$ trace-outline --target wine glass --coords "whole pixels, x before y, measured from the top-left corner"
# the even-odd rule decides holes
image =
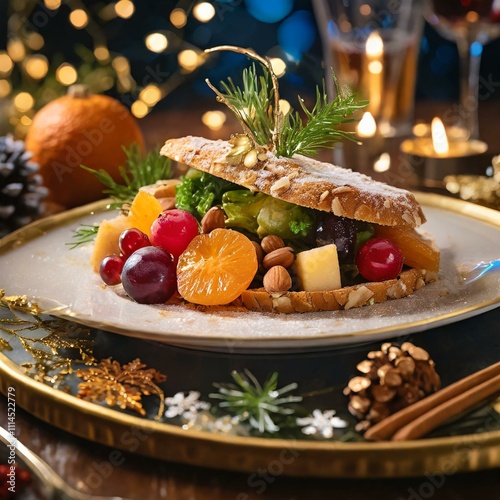
[[[500,36],[500,0],[433,0],[431,4],[431,8],[426,17],[429,23],[443,36],[457,43],[460,62],[460,110],[459,115],[463,117],[463,123],[461,124],[469,138],[477,139],[479,135],[478,120],[478,100],[480,63],[483,45],[491,40]]]

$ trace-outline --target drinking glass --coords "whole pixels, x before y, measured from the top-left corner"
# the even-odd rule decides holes
[[[407,135],[411,130],[413,113],[417,60],[423,25],[426,0],[314,0],[315,13],[323,42],[326,76],[329,93],[333,99],[336,95],[334,82],[330,74],[330,67],[334,70],[340,86],[348,85],[360,98],[367,99],[371,102],[367,109],[375,120],[379,134],[385,137]]]
[[[500,36],[500,1],[496,0],[436,0],[431,2],[431,7],[426,16],[429,23],[443,36],[457,43],[460,62],[460,109],[458,114],[461,118],[461,124],[469,138],[477,139],[479,135],[478,120],[478,101],[480,77],[479,71],[483,45],[489,41]]]

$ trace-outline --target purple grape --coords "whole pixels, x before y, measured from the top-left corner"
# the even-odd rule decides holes
[[[322,246],[334,243],[337,247],[338,256],[341,263],[352,262],[355,256],[356,240],[356,224],[354,220],[343,217],[340,217],[327,212],[319,222],[316,231],[316,242],[318,246]]]
[[[127,260],[123,268],[121,278],[123,286],[127,294],[135,301],[142,304],[156,304],[166,302],[173,294],[176,290],[177,285],[176,276],[176,265],[174,259],[171,254],[160,248],[149,246],[140,249],[134,252]]]

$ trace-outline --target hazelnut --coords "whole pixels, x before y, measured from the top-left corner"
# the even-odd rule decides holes
[[[282,266],[286,268],[290,267],[295,261],[295,256],[291,247],[282,247],[284,248],[279,248],[267,254],[263,259],[263,266],[267,269],[271,268],[278,265]]]
[[[266,291],[270,293],[276,293],[285,292],[290,289],[292,284],[292,280],[289,273],[283,266],[278,265],[270,268],[264,276],[263,280],[263,284]]]
[[[261,244],[262,249],[266,254],[271,252],[279,248],[284,248],[285,244],[282,238],[276,235],[267,235],[262,239]]]
[[[219,207],[216,206],[209,209],[201,221],[201,229],[203,234],[208,234],[213,230],[219,228],[225,228],[225,218],[224,211]]]
[[[260,244],[254,241],[252,241],[253,246],[254,246],[257,258],[259,265],[262,263],[263,257],[263,251]]]

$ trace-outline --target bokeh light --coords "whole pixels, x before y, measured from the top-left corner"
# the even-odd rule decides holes
[[[126,73],[130,72],[130,65],[127,58],[123,56],[118,56],[113,59],[112,63],[112,67],[114,68],[117,73]]]
[[[168,44],[168,40],[166,36],[162,33],[155,32],[148,35],[145,40],[146,47],[153,52],[158,53],[163,52],[167,48]]]
[[[63,63],[57,68],[56,73],[56,79],[62,84],[66,86],[72,85],[77,81],[78,75],[76,69],[71,64],[67,63]]]
[[[187,21],[187,17],[185,12],[182,8],[177,8],[172,10],[169,17],[171,23],[177,28],[182,28],[186,25]]]
[[[40,50],[44,45],[45,42],[44,39],[39,33],[33,32],[28,35],[27,42],[28,47],[33,50],[36,51]]]
[[[293,60],[300,61],[304,52],[310,49],[315,40],[316,34],[316,27],[314,17],[310,12],[301,10],[295,12],[279,25],[277,36],[279,44],[285,53]]]
[[[7,96],[11,93],[12,89],[10,82],[7,80],[3,79],[1,80],[0,81],[0,98],[6,97]]]
[[[149,106],[153,106],[160,100],[162,96],[161,91],[159,87],[155,85],[148,85],[140,92],[139,97],[143,102]]]
[[[214,7],[211,3],[207,2],[201,2],[194,6],[193,11],[193,15],[198,21],[203,22],[208,22],[214,17],[216,12]]]
[[[98,61],[104,62],[108,61],[110,57],[110,54],[108,48],[104,46],[96,46],[94,50],[94,55]]]
[[[48,9],[53,10],[57,10],[61,5],[61,0],[44,0],[44,4]]]
[[[148,106],[143,102],[143,101],[139,100],[133,103],[131,107],[131,111],[134,116],[138,118],[142,118],[148,114],[149,110]]]
[[[13,63],[11,58],[8,54],[4,52],[0,52],[0,74],[9,74],[13,67]]]
[[[217,130],[221,129],[227,119],[226,115],[223,111],[217,110],[215,111],[208,111],[203,114],[201,119],[203,124],[212,130]]]
[[[293,0],[275,0],[271,1],[267,0],[245,0],[245,4],[249,13],[256,19],[266,23],[274,23],[280,21],[290,14],[293,8]]]
[[[19,111],[24,112],[25,112],[31,109],[34,105],[34,100],[30,93],[24,92],[20,92],[15,96],[14,101],[14,105]]]
[[[114,5],[116,15],[124,19],[128,19],[129,18],[133,15],[135,11],[135,7],[132,1],[130,0],[120,0]]]
[[[26,55],[26,51],[23,43],[20,39],[16,38],[10,38],[7,45],[7,50],[8,54],[12,60],[12,61],[16,62],[20,62],[24,59]]]
[[[187,49],[179,52],[178,57],[178,61],[180,66],[186,70],[191,71],[195,69],[198,65],[198,55],[195,50]]]
[[[25,63],[25,69],[27,73],[31,78],[36,79],[40,79],[44,78],[47,74],[49,67],[47,58],[44,55],[38,54],[29,57]]]
[[[82,9],[75,9],[70,13],[69,18],[70,21],[73,26],[78,29],[83,29],[88,24],[89,20],[87,13]]]

